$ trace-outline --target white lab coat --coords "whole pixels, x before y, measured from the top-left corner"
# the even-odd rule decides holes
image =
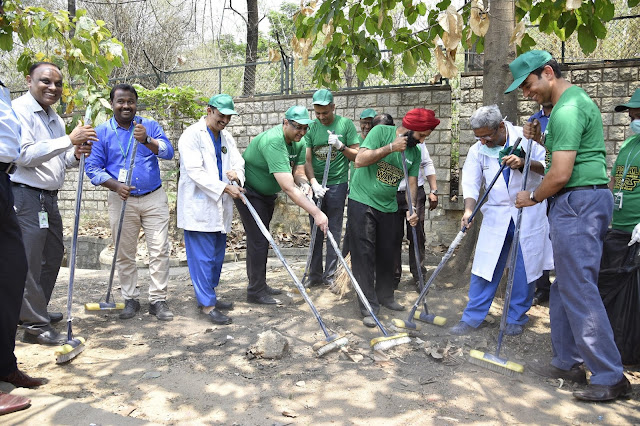
[[[226,176],[226,171],[235,170],[242,184],[244,181],[244,160],[238,150],[233,136],[226,130],[221,130],[222,162],[222,182],[219,178],[217,160],[214,145],[206,126],[204,117],[200,121],[188,127],[181,136],[178,143],[178,148],[180,156],[180,176],[178,185],[177,208],[177,226],[189,231],[229,233],[233,214],[233,198],[224,192],[226,185],[230,183]]]
[[[521,191],[523,174],[519,171],[511,169],[508,189],[502,174],[498,179],[488,195],[486,203],[481,207],[483,217],[472,268],[472,273],[491,282],[511,219],[516,224],[518,210],[515,206],[516,194]],[[549,234],[549,226],[546,214],[547,205],[546,200],[533,206],[524,208],[520,230],[520,245],[523,255],[526,273],[528,282],[532,282],[541,276],[543,270],[553,269],[553,258]],[[481,142],[477,141],[469,150],[462,172],[462,188],[464,198],[472,198],[478,200],[481,186],[487,187],[500,168],[498,160],[479,153]],[[522,128],[505,121],[509,137],[509,145],[513,144],[517,138],[522,136]],[[526,189],[530,191],[538,187],[542,180],[542,176],[530,170],[528,177]],[[531,158],[544,164],[545,148],[533,141]],[[523,138],[519,146],[527,150],[527,140]]]

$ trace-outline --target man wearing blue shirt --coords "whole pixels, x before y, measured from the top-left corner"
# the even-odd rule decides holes
[[[136,262],[137,244],[140,226],[144,229],[149,255],[150,284],[149,291],[149,312],[160,320],[169,321],[174,317],[166,302],[169,273],[169,253],[168,230],[169,212],[167,196],[162,186],[158,158],[169,160],[173,158],[174,149],[157,121],[136,116],[138,95],[134,87],[127,84],[117,84],[109,93],[114,116],[95,129],[99,140],[95,142],[92,156],[87,158],[85,170],[94,185],[100,185],[109,189],[108,199],[110,222],[114,239],[117,232],[123,200],[127,202],[116,265],[126,308],[118,315],[122,319],[132,318],[140,309]],[[125,182],[135,143],[139,143],[136,154],[130,187]]]

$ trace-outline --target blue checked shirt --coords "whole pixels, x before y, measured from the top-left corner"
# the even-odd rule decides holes
[[[129,129],[121,128],[113,117],[96,128],[98,141],[94,142],[91,154],[85,161],[85,170],[94,185],[100,185],[111,178],[117,180],[121,169],[128,169],[134,144],[138,142],[133,137],[133,122]],[[130,194],[137,196],[146,194],[158,188],[161,184],[160,171],[157,157],[167,160],[172,159],[174,155],[174,150],[162,128],[156,121],[144,118],[140,118],[149,136],[159,142],[159,150],[157,156],[152,151],[142,144],[138,144],[131,184],[135,188]]]

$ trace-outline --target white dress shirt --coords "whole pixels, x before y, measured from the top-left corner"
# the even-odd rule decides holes
[[[418,146],[421,152],[421,161],[419,169],[418,182],[418,187],[421,187],[425,184],[427,176],[433,175],[436,173],[434,165],[432,160],[424,143],[420,143],[416,146]],[[404,179],[400,183],[398,187],[398,191],[406,191],[406,183]]]
[[[20,155],[16,161],[17,169],[15,173],[11,175],[12,182],[25,184],[37,188],[47,190],[59,190],[64,183],[65,169],[79,164],[74,155],[74,150],[70,138],[66,134],[64,122],[50,106],[46,112],[29,92],[12,101],[13,108],[22,125],[22,138]]]
[[[11,107],[10,93],[7,87],[0,85],[0,162],[7,163],[14,162],[18,157],[20,150],[20,123],[17,117]]]

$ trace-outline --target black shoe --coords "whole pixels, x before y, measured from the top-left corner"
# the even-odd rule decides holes
[[[267,294],[263,294],[265,295],[247,295],[247,302],[257,304],[261,304],[274,305],[278,303],[278,301]]]
[[[218,309],[214,308],[207,314],[211,322],[215,324],[222,325],[227,325],[232,323],[232,319],[226,315],[220,312]]]
[[[168,321],[172,321],[174,316],[168,306],[166,301],[158,301],[149,305],[149,314],[156,316],[157,320]]]
[[[363,317],[363,324],[368,327],[371,328],[373,328],[377,326],[377,325],[375,321],[372,316],[368,315]]]
[[[619,397],[625,397],[631,392],[632,387],[627,378],[623,374],[623,378],[617,383],[613,385],[604,385],[590,384],[584,389],[574,391],[573,396],[578,399],[588,401],[592,401],[596,402],[613,400]]]
[[[24,343],[38,344],[52,346],[57,346],[64,345],[67,341],[67,336],[57,332],[57,331],[52,328],[46,330],[39,334],[33,334],[26,331],[24,332],[23,341]]]
[[[404,311],[405,309],[405,307],[399,304],[397,301],[393,300],[393,301],[381,304],[388,309],[396,311]]]
[[[215,307],[215,309],[222,310],[233,310],[233,302],[228,302],[220,300],[217,300]]]
[[[303,285],[307,288],[317,287],[324,286],[324,282],[320,281],[310,281],[308,282],[305,283],[307,284]]]
[[[134,299],[125,299],[125,307],[123,311],[119,315],[119,319],[128,319],[133,318],[140,309],[140,304],[138,300]]]
[[[48,315],[50,319],[50,323],[56,323],[62,321],[63,317],[63,314],[59,312],[48,312]]]
[[[548,301],[549,299],[549,291],[545,290],[537,289],[534,294],[532,305],[540,305]]]
[[[527,365],[528,368],[535,373],[541,376],[551,378],[568,380],[580,384],[587,384],[586,374],[583,366],[579,364],[574,366],[569,370],[563,370],[554,366],[551,364],[544,364],[532,363]]]
[[[267,294],[271,296],[278,295],[282,294],[282,290],[270,287],[271,286],[267,286],[266,291]]]

